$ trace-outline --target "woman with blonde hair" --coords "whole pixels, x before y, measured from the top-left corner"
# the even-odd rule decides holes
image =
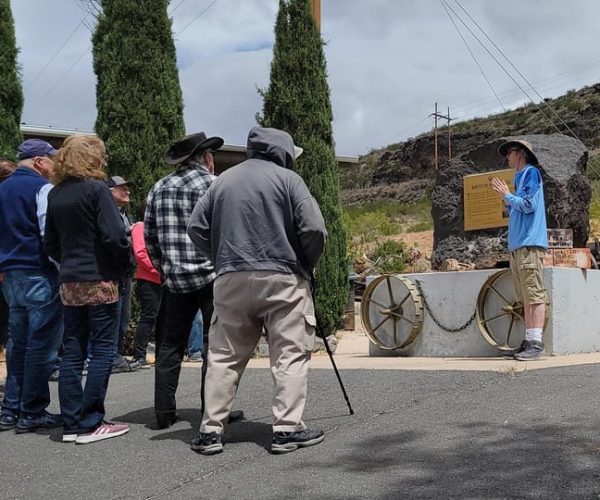
[[[86,444],[125,434],[129,429],[126,424],[105,421],[104,401],[111,372],[114,351],[119,277],[129,265],[130,246],[118,210],[108,187],[103,181],[105,174],[106,155],[104,142],[95,136],[74,135],[67,138],[59,151],[51,180],[56,185],[49,195],[44,246],[50,257],[60,263],[60,293],[64,308],[64,351],[59,380],[59,393],[61,412],[64,422],[62,441]],[[88,376],[82,389],[83,363],[89,357]]]

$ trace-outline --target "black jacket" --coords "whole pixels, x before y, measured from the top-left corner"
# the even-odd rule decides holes
[[[117,280],[129,270],[131,250],[122,220],[109,188],[102,182],[97,180],[69,178],[52,189],[49,194],[44,244],[45,249],[49,256],[60,264],[60,282],[80,282]]]

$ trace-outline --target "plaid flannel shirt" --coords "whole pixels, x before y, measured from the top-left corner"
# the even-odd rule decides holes
[[[149,256],[170,291],[176,293],[189,293],[200,289],[215,279],[214,267],[212,262],[198,252],[187,234],[187,226],[192,212],[200,198],[209,187],[215,177],[200,163],[187,161],[175,172],[163,178],[156,183],[148,195],[144,221],[144,236]]]

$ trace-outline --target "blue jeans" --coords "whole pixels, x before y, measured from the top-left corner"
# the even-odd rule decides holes
[[[129,325],[131,305],[131,289],[132,281],[130,277],[119,279],[119,300],[117,304],[117,310],[116,315],[118,321],[115,327],[115,334],[116,342],[113,359],[113,364],[118,365],[124,361],[123,354],[124,353],[125,341],[127,334]]]
[[[63,333],[63,311],[58,288],[58,273],[53,271],[48,272],[20,270],[6,272],[4,276],[3,291],[9,307],[9,323],[10,335],[7,347],[7,375],[3,405],[3,413],[35,418],[43,414],[50,402],[48,379],[53,370]]]
[[[202,351],[203,345],[203,328],[202,311],[199,309],[193,321],[188,344],[188,354],[191,355]]]
[[[85,433],[90,432],[100,425],[105,415],[104,401],[111,372],[116,340],[115,333],[117,322],[118,303],[80,306],[65,306],[65,332],[63,341],[64,349],[59,381],[59,396],[62,416],[64,421],[64,433]],[[83,362],[89,356],[88,372],[85,385],[82,389]]]
[[[5,300],[4,295],[2,291],[2,282],[0,282],[0,348],[6,346],[8,337],[8,318],[9,314],[8,305]]]

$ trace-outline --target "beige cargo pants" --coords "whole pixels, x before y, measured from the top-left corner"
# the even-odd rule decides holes
[[[285,274],[268,271],[229,272],[217,278],[214,284],[214,311],[210,326],[205,395],[205,409],[200,431],[222,433],[233,404],[241,376],[258,343],[264,326],[268,336],[271,371],[276,386],[272,402],[273,431],[294,432],[305,428],[302,418],[306,401],[308,369],[312,351],[314,347],[316,322],[309,282],[295,274]]]

